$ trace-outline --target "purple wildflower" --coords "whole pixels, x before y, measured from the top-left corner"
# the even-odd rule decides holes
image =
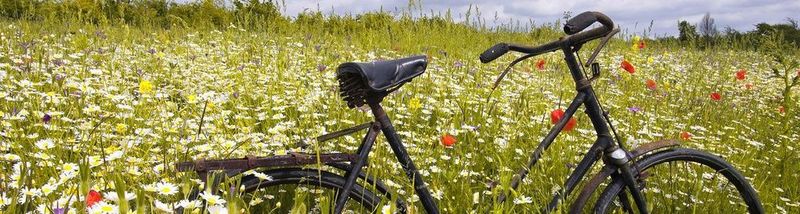
[[[61,59],[56,59],[52,60],[52,63],[57,67],[59,67],[65,65],[65,62]]]
[[[66,209],[64,208],[55,208],[54,210],[53,208],[53,213],[56,214],[64,214],[66,213]]]
[[[327,66],[323,64],[319,64],[317,67],[317,70],[320,72],[324,71],[325,69],[326,71]]]
[[[461,68],[463,65],[464,64],[460,61],[456,61],[454,64],[455,67],[457,68]]]
[[[102,31],[95,31],[95,36],[96,36],[102,39],[106,39],[107,38],[106,34]]]
[[[48,114],[45,114],[42,118],[43,123],[49,123],[52,118],[52,116]]]
[[[637,113],[641,111],[641,108],[637,107],[631,107],[627,108],[630,112],[635,113]]]

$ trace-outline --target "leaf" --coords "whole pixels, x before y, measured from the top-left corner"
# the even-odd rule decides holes
[[[292,209],[291,214],[304,214],[308,213],[307,210],[306,206],[304,202],[302,202],[300,203],[295,205]]]

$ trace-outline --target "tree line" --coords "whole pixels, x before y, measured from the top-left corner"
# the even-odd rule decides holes
[[[725,27],[724,30],[720,31],[710,13],[706,13],[699,23],[692,24],[685,20],[678,23],[678,27],[679,35],[677,39],[683,43],[690,43],[696,45],[701,48],[708,48],[720,45],[731,46],[747,49],[756,49],[762,46],[765,38],[773,34],[777,34],[783,42],[790,44],[795,47],[800,47],[800,28],[797,20],[791,18],[787,18],[785,23],[772,24],[762,23],[755,24],[755,29],[745,32],[741,32],[729,27]]]

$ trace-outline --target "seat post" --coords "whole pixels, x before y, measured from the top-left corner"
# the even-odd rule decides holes
[[[427,187],[421,174],[417,170],[407,151],[392,124],[388,116],[380,104],[382,97],[379,99],[367,99],[367,102],[371,109],[376,121],[380,123],[382,131],[407,176],[413,183],[415,191],[427,213],[432,214],[438,214],[439,212],[438,208]]]

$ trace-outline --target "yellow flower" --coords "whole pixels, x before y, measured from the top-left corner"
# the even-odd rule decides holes
[[[409,100],[408,106],[411,110],[415,110],[420,108],[421,107],[421,103],[419,99],[415,97]]]
[[[215,109],[215,105],[214,102],[208,102],[207,107],[207,111],[209,111],[209,112],[214,110]]]
[[[632,38],[632,44],[631,49],[634,51],[639,51],[639,49],[640,49],[638,45],[639,43],[640,40],[641,42],[641,37],[637,35]]]
[[[152,93],[153,87],[152,83],[150,81],[146,80],[142,80],[139,84],[139,93],[142,94],[147,94]]]
[[[651,56],[650,58],[649,56],[647,60],[649,64],[650,62],[650,64],[654,62],[654,58]]]
[[[117,133],[121,134],[125,134],[127,130],[127,125],[121,123],[117,123],[119,124],[116,124],[115,128]]]
[[[187,101],[188,103],[192,103],[192,104],[197,102],[196,95],[192,94],[192,95],[187,96]]]

